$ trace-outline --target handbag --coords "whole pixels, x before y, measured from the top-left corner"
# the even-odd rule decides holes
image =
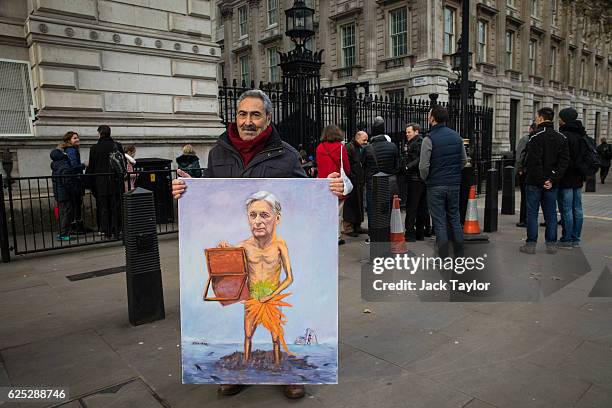
[[[389,185],[389,189],[391,197],[395,195],[399,195],[399,188],[398,184],[397,177],[396,175],[390,175],[386,173],[382,173],[388,175]],[[374,145],[371,145],[371,149],[377,168],[378,171],[381,172],[377,159],[376,153]]]
[[[340,153],[340,171],[341,177],[343,181],[344,186],[343,195],[340,199],[344,199],[350,194],[353,189],[353,185],[350,179],[346,174],[343,168],[343,158],[342,151],[343,145],[341,144]],[[323,147],[332,160],[335,161],[329,150],[323,144]]]

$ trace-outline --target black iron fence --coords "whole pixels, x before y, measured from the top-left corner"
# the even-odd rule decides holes
[[[124,177],[111,174],[23,177],[4,179],[0,178],[0,187],[3,181],[6,188],[1,189],[0,199],[3,205],[0,209],[0,247],[3,261],[7,262],[11,255],[19,255],[35,253],[58,249],[84,246],[122,240],[121,225],[121,205],[123,192],[138,186],[153,190],[156,207],[157,230],[159,235],[178,232],[177,206],[171,195],[171,180],[176,178],[176,170],[155,170],[129,173]],[[72,186],[72,195],[76,188],[80,193],[76,200],[71,227],[68,234],[61,230],[63,213],[54,195],[53,186],[54,182]],[[102,225],[99,202],[89,189],[83,187],[95,185],[95,179],[114,188],[114,193],[108,195],[113,220],[117,220],[117,228],[111,231]]]

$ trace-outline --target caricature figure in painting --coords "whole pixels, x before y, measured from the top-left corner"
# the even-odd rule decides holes
[[[246,202],[246,211],[252,236],[236,245],[245,249],[247,260],[250,299],[245,302],[244,327],[245,334],[243,364],[248,365],[251,354],[252,338],[258,325],[263,324],[271,333],[272,337],[274,361],[276,366],[280,366],[281,360],[281,343],[286,350],[282,326],[284,316],[280,310],[280,306],[291,306],[281,301],[287,294],[281,293],[293,283],[293,278],[288,250],[284,240],[276,236],[276,229],[281,220],[281,204],[273,194],[265,191],[260,191],[250,196]],[[226,241],[220,241],[218,247],[227,248],[232,246]],[[285,279],[281,281],[281,268],[285,273]]]

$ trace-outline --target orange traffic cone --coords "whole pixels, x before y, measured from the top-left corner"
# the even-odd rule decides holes
[[[476,185],[472,185],[469,192],[468,201],[466,215],[464,226],[464,239],[467,241],[488,241],[488,237],[484,234],[481,234],[481,229],[479,225],[478,216],[478,212],[476,196]]]
[[[405,233],[404,226],[402,222],[401,216],[400,205],[400,199],[397,195],[393,195],[393,207],[391,212],[390,227],[390,253],[395,254],[403,254],[408,252],[406,245],[404,233]]]

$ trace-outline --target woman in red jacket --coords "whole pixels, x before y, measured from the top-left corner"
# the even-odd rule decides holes
[[[341,161],[345,172],[348,177],[350,173],[350,166],[348,156],[346,149],[342,143],[344,140],[344,133],[337,125],[328,125],[323,131],[320,144],[316,147],[316,159],[318,174],[318,178],[327,178],[329,174],[336,172],[340,173]],[[342,218],[342,213],[344,202],[344,198],[339,198],[339,207],[338,245],[342,245],[346,242],[341,238]]]

